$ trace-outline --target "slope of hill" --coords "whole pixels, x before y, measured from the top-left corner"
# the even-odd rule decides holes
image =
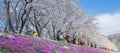
[[[120,34],[112,34],[114,35],[109,35],[108,37],[114,44],[115,42],[115,44],[119,49],[120,52]]]
[[[1,50],[4,50],[4,52],[6,51],[12,53],[12,52],[17,53],[111,53],[106,50],[103,50],[95,48],[89,48],[84,46],[80,46],[71,44],[67,44],[63,45],[59,44],[59,42],[50,40],[36,39],[36,38],[19,35],[13,34],[8,34],[0,33],[0,53],[1,51],[3,53]]]

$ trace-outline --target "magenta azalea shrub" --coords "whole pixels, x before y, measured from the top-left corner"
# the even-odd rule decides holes
[[[34,39],[36,38],[31,37],[27,38],[29,37],[24,37],[20,35],[13,35],[12,33],[12,37],[7,35],[1,36],[0,37],[0,47],[3,47],[1,48],[6,49],[14,53],[108,53],[104,51],[104,52],[101,50],[93,48],[88,48],[81,46],[73,46],[71,43],[70,49],[66,49],[61,46],[60,45],[60,44],[54,42],[42,40]]]

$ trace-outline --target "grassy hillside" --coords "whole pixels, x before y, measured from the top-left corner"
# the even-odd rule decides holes
[[[115,44],[119,49],[120,52],[120,34],[114,34],[107,37],[113,42],[114,44],[115,42]]]

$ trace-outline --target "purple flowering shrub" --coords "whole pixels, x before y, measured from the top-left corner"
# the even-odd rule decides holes
[[[73,46],[72,44],[67,47],[71,46],[70,47],[70,49],[62,48],[64,47],[60,46],[60,44],[50,41],[40,40],[36,39],[32,37],[27,37],[19,35],[11,35],[13,36],[3,35],[5,36],[0,36],[0,47],[1,47],[10,51],[14,53],[108,53],[108,52],[101,50],[93,48],[89,48],[81,46]]]

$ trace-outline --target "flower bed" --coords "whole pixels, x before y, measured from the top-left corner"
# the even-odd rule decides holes
[[[14,53],[108,53],[108,52],[101,50],[93,48],[89,48],[82,46],[76,46],[72,45],[72,44],[68,46],[69,48],[70,49],[63,48],[65,47],[60,46],[60,44],[55,42],[42,40],[39,40],[35,38],[31,37],[27,37],[19,35],[13,35],[13,33],[10,37],[10,35],[4,35],[0,36],[0,48],[5,49]]]

